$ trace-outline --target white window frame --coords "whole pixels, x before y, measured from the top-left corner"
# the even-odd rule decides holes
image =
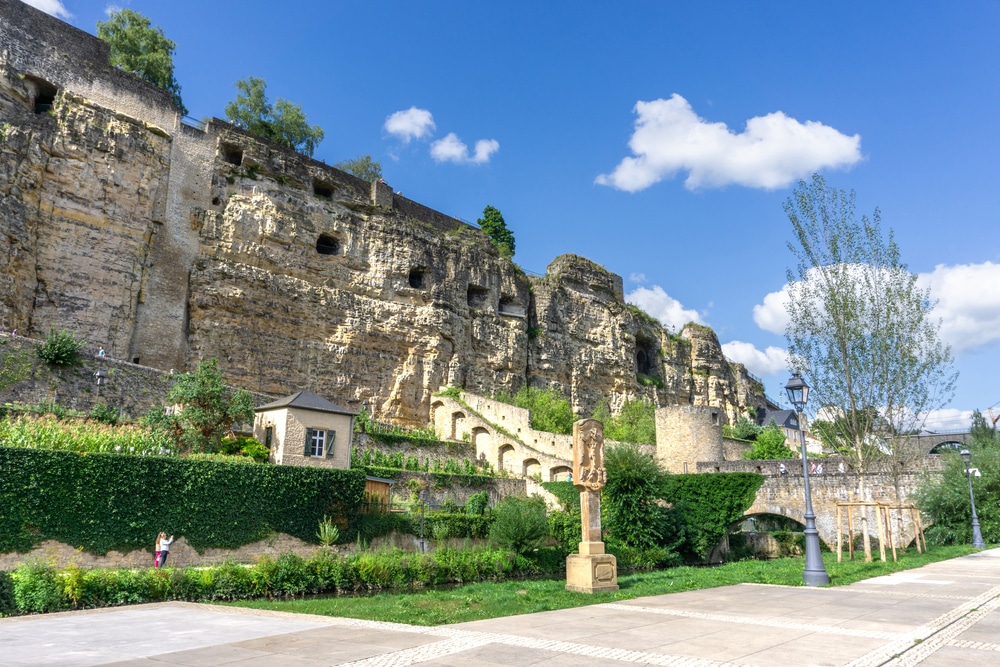
[[[323,429],[311,429],[310,453],[310,457],[315,458],[324,458],[326,453],[327,430]]]

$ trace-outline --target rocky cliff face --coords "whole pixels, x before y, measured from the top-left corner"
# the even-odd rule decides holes
[[[583,258],[566,255],[553,261],[544,277],[530,279],[475,228],[395,194],[384,183],[371,184],[213,120],[204,129],[185,126],[161,94],[143,95],[143,84],[106,65],[106,51],[89,36],[11,0],[0,0],[0,43],[12,44],[0,73],[0,320],[38,338],[53,327],[70,329],[118,358],[158,368],[183,370],[214,356],[230,382],[275,395],[306,388],[352,408],[368,399],[378,420],[426,425],[432,393],[449,384],[483,395],[528,384],[560,388],[583,415],[603,399],[616,408],[626,398],[647,397],[658,405],[700,403],[723,407],[732,416],[741,404],[759,404],[744,369],[728,364],[711,330],[689,326],[677,337],[623,300],[621,278]],[[50,99],[52,110],[35,107]]]

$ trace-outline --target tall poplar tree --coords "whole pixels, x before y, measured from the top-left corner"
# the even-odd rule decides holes
[[[852,459],[859,476],[863,498],[866,473],[887,472],[897,479],[908,456],[905,435],[919,429],[930,410],[944,406],[952,396],[957,374],[953,372],[950,348],[939,338],[939,323],[931,318],[932,301],[928,290],[922,288],[902,260],[892,230],[883,235],[878,208],[870,217],[855,218],[855,194],[829,187],[821,176],[815,174],[810,183],[801,182],[783,207],[792,224],[795,241],[788,244],[797,262],[793,271],[789,269],[786,336],[792,369],[801,373],[811,387],[811,407],[837,426],[832,430],[837,448]],[[866,557],[870,552],[866,532]]]

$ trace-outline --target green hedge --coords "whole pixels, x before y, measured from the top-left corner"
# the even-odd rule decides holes
[[[668,476],[666,499],[679,509],[685,527],[684,554],[687,559],[703,560],[727,533],[730,526],[741,518],[746,510],[752,505],[757,491],[764,482],[764,476],[754,473],[716,473],[712,474],[681,474]]]
[[[217,566],[196,568],[84,569],[74,566],[58,569],[39,563],[26,563],[0,581],[0,614],[39,613],[170,600],[206,601],[290,596],[482,581],[538,574],[542,569],[535,562],[508,551],[492,549],[441,549],[424,555],[400,551],[364,552],[342,558],[322,548],[307,560],[290,553],[275,559],[265,558],[250,566],[229,562]]]
[[[0,553],[27,551],[48,538],[101,555],[113,550],[153,549],[154,536],[160,531],[184,537],[193,548],[235,548],[264,538],[276,531],[315,543],[318,524],[324,515],[335,516],[349,522],[341,537],[348,540],[354,533],[357,510],[363,498],[365,479],[361,471],[218,462],[160,457],[30,450],[0,447]]]

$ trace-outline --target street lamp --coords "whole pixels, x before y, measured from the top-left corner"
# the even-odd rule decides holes
[[[790,401],[795,407],[799,423],[801,450],[806,508],[804,517],[806,526],[804,531],[806,560],[803,580],[806,585],[815,586],[828,584],[830,580],[825,568],[821,555],[819,538],[815,523],[815,516],[812,505],[805,436],[804,432],[802,411],[808,399],[809,387],[801,377],[799,373],[795,373],[785,387]]]
[[[971,454],[968,449],[963,449],[960,453],[968,480],[969,486],[972,523],[972,546],[977,549],[985,549],[985,544],[981,532],[978,518],[975,506],[972,482]]]

